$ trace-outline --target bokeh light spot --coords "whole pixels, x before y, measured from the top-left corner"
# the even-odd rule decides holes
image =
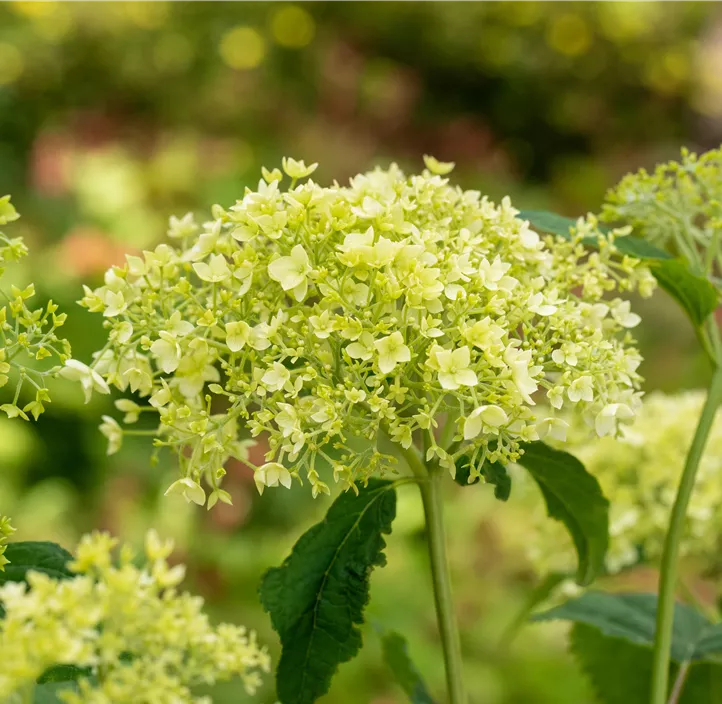
[[[301,48],[308,45],[312,40],[315,33],[315,24],[313,19],[307,11],[297,5],[287,5],[276,10],[272,17],[271,26],[273,35],[277,43],[288,48]]]
[[[19,14],[29,17],[37,17],[46,16],[53,13],[57,8],[58,3],[51,0],[45,2],[41,2],[25,0],[14,0],[11,4],[12,8]]]
[[[559,53],[570,56],[578,56],[583,54],[591,47],[592,34],[588,23],[579,15],[568,13],[554,18],[547,31],[547,41],[550,47]]]
[[[124,8],[128,18],[136,25],[144,29],[154,29],[163,25],[167,18],[169,11],[168,3],[162,1],[148,2],[134,1],[124,3]]]
[[[245,26],[240,26],[229,31],[222,37],[219,50],[222,58],[226,64],[235,69],[241,70],[255,68],[263,61],[266,51],[265,41],[258,31],[251,27]]]

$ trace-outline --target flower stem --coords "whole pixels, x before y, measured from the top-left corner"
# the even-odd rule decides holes
[[[698,467],[718,408],[722,402],[722,368],[717,367],[712,378],[705,403],[685,464],[671,516],[662,556],[659,589],[650,704],[665,704],[668,696],[669,665],[675,604],[675,594],[678,576],[678,561],[680,542],[685,526],[686,513],[695,482]]]
[[[467,704],[463,675],[463,666],[459,633],[453,605],[443,517],[443,498],[441,494],[441,481],[443,476],[438,470],[430,475],[427,480],[419,483],[425,513],[428,544],[438,624],[440,632],[445,663],[447,684],[450,704]]]

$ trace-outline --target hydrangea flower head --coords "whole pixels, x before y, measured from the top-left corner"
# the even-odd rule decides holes
[[[614,291],[651,290],[652,275],[637,260],[617,256],[613,243],[619,232],[601,235],[593,218],[581,220],[572,242],[538,235],[505,198],[498,206],[479,193],[453,186],[445,176],[453,166],[428,158],[424,173],[407,177],[396,165],[357,176],[346,186],[296,182],[314,169],[292,159],[283,162],[292,183],[284,189],[281,170],[275,169],[227,209],[214,205],[209,221],[197,225],[191,215],[172,219],[167,242],[108,271],[104,287],[86,290],[83,305],[105,316],[110,338],[91,366],[111,385],[145,399],[140,410],[159,414],[157,446],[173,448],[180,460],[182,480],[171,489],[191,501],[218,501],[224,462],[231,456],[246,459],[238,431],[268,435],[267,464],[255,468],[258,488],[308,482],[314,494],[328,493],[330,477],[348,486],[396,466],[385,441],[407,449],[423,433],[429,455],[453,473],[457,455],[472,455],[476,474],[484,459],[511,461],[518,457],[520,444],[549,432],[548,414],[540,417],[536,403],[547,396],[555,408],[572,407],[588,417],[612,417],[610,432],[629,419],[638,403],[638,355],[628,330],[640,320]],[[440,446],[433,433],[443,415],[452,423],[451,442]],[[590,234],[599,238],[600,251],[590,254],[579,243]],[[106,420],[104,430],[117,450],[117,429]],[[613,405],[627,410],[609,415]]]
[[[168,559],[174,545],[169,541],[162,541],[152,530],[146,538],[144,567],[136,567],[131,549],[122,548],[116,561],[113,551],[117,542],[103,532],[85,536],[78,547],[75,562],[70,565],[77,577],[61,580],[36,571],[28,574],[28,584],[9,582],[0,588],[0,601],[6,613],[0,624],[0,697],[4,701],[16,692],[25,692],[48,668],[58,665],[74,665],[88,670],[88,676],[79,679],[77,690],[67,689],[57,695],[68,704],[111,703],[122,704],[194,702],[208,704],[210,699],[193,694],[197,688],[239,676],[250,693],[260,684],[260,673],[269,670],[269,656],[256,643],[255,635],[242,627],[226,624],[213,627],[202,610],[203,600],[177,590],[184,576],[183,565],[169,566]]]
[[[690,391],[675,395],[667,395],[656,392],[647,395],[633,427],[624,427],[620,438],[599,437],[593,429],[568,414],[566,449],[576,455],[600,483],[603,493],[610,501],[610,545],[606,566],[612,573],[642,560],[655,561],[660,557],[680,476],[704,401],[704,392]],[[720,570],[720,536],[722,532],[722,516],[719,509],[722,504],[722,414],[718,413],[702,459],[687,518],[685,533],[680,546],[680,555],[698,558],[707,570]],[[559,523],[546,519],[542,499],[533,492],[535,500],[535,530],[529,531],[530,556],[541,572],[573,570],[575,553],[568,536]]]

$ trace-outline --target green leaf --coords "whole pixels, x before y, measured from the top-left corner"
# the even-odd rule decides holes
[[[332,677],[339,665],[355,656],[363,642],[358,626],[363,623],[363,611],[369,597],[369,579],[372,568],[385,564],[383,535],[390,533],[396,510],[396,496],[393,483],[381,480],[370,480],[367,487],[360,489],[358,495],[349,490],[336,499],[322,522],[314,526],[301,537],[282,566],[268,571],[261,582],[261,598],[264,608],[270,613],[273,626],[281,638],[282,652],[277,671],[277,694],[282,704],[310,704],[328,691]]]
[[[570,638],[570,649],[590,681],[599,701],[605,704],[626,704],[649,701],[652,670],[652,648],[633,644],[623,639],[606,636],[591,626],[575,623]],[[688,669],[678,704],[708,704],[719,699],[719,694],[722,690],[722,665],[704,662],[694,664]],[[670,683],[675,683],[680,667],[677,663],[670,663]]]
[[[74,665],[58,665],[50,668],[43,673],[37,680],[38,684],[50,683],[71,682],[83,677],[90,677],[92,674],[92,670],[86,667],[82,668]]]
[[[404,637],[395,632],[388,632],[382,638],[382,644],[384,659],[391,670],[412,704],[435,704],[420,674],[409,656],[407,642]]]
[[[553,234],[560,236],[568,240],[571,239],[571,229],[576,227],[577,220],[546,211],[534,210],[521,210],[518,215],[519,219],[528,220],[534,229],[538,230],[544,233]]]
[[[642,260],[647,260],[651,264],[653,260],[666,261],[673,260],[673,256],[642,238],[632,235],[621,237],[616,238],[614,244],[617,250],[622,253]]]
[[[534,228],[545,233],[558,235],[567,240],[571,239],[571,229],[576,227],[577,220],[546,211],[537,211],[529,210],[518,213],[520,217],[529,221]],[[642,238],[632,235],[615,238],[615,247],[619,252],[639,259],[650,260],[665,260],[672,259],[671,255]],[[593,237],[585,237],[582,242],[587,246],[597,248],[598,244],[597,239]],[[610,228],[598,223],[598,230],[603,233],[609,232]]]
[[[652,647],[656,628],[657,595],[651,594],[623,593],[613,594],[597,591],[589,591],[541,614],[532,617],[532,621],[563,620],[585,624],[596,629],[606,636],[614,638],[621,638],[641,646]],[[722,624],[713,624],[693,608],[677,603],[675,607],[671,653],[671,659],[677,662],[710,660],[722,656]]]
[[[574,542],[578,556],[577,582],[582,585],[589,584],[603,568],[605,556],[608,545],[609,503],[603,495],[597,479],[588,473],[580,461],[570,454],[550,447],[541,442],[523,444],[524,453],[517,462],[529,472],[540,487],[545,500],[549,516],[564,523]]]
[[[485,482],[494,486],[494,494],[496,498],[502,501],[507,501],[510,495],[512,483],[511,478],[505,466],[497,462],[493,462],[485,461],[480,469],[480,473],[484,478]],[[456,462],[456,471],[454,479],[458,485],[466,486],[480,482],[477,476],[471,483],[469,480],[471,473],[471,465],[469,456],[463,455]]]
[[[10,582],[25,582],[28,570],[42,572],[51,577],[59,579],[73,578],[74,574],[67,568],[67,563],[73,559],[72,555],[62,547],[52,542],[43,542],[28,541],[24,542],[12,542],[7,545],[5,556],[10,562],[0,574],[0,585]]]
[[[714,285],[705,278],[692,274],[684,261],[676,259],[651,264],[651,270],[661,287],[678,302],[690,318],[695,327],[700,327],[711,313],[716,309],[718,302],[718,292]]]

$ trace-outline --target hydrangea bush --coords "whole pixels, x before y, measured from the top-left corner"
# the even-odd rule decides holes
[[[257,187],[227,209],[215,205],[208,220],[198,226],[191,214],[170,220],[169,241],[108,271],[102,288],[87,290],[81,304],[105,317],[109,340],[90,366],[111,385],[136,395],[116,402],[128,425],[148,411],[159,415],[156,445],[177,452],[182,476],[170,489],[199,504],[230,500],[220,487],[224,462],[232,456],[248,461],[239,432],[268,435],[267,463],[254,469],[258,488],[308,482],[314,495],[329,493],[329,477],[348,488],[395,468],[394,445],[407,450],[423,435],[425,461],[433,460],[453,474],[460,455],[473,456],[470,481],[478,477],[484,461],[505,463],[519,458],[521,443],[564,432],[553,412],[539,414],[535,399],[546,398],[554,409],[569,408],[596,420],[605,435],[631,419],[639,403],[639,355],[628,332],[640,320],[615,293],[636,290],[649,294],[655,281],[637,259],[615,255],[614,240],[625,232],[600,233],[593,218],[580,223],[571,242],[540,237],[505,199],[498,207],[478,192],[453,187],[445,176],[451,167],[428,158],[424,173],[407,177],[396,165],[354,177],[349,185],[323,187],[305,178],[317,167],[287,159],[281,170],[265,171]],[[114,452],[126,431],[108,417],[102,427]],[[598,238],[600,250],[590,256],[579,243],[587,236]],[[442,440],[433,432],[448,417]]]
[[[233,456],[251,466],[258,489],[303,484],[317,497],[339,490],[323,521],[306,531],[283,564],[266,572],[259,595],[282,644],[275,681],[281,704],[311,704],[328,691],[335,669],[359,651],[372,569],[385,563],[384,546],[395,516],[397,489],[414,483],[421,492],[435,601],[450,704],[467,704],[461,648],[446,552],[443,506],[447,486],[489,483],[502,501],[512,489],[507,465],[519,463],[538,484],[548,513],[569,531],[577,554],[577,582],[587,586],[604,566],[617,567],[631,558],[632,545],[659,552],[667,513],[671,517],[661,556],[661,593],[644,603],[658,612],[650,702],[667,703],[670,652],[691,652],[685,643],[672,649],[675,572],[690,495],[722,395],[722,347],[712,314],[717,306],[717,157],[684,157],[684,163],[629,177],[608,196],[601,225],[593,214],[573,221],[549,213],[523,212],[450,184],[452,166],[426,156],[422,174],[407,176],[395,165],[357,176],[347,185],[322,186],[309,179],[317,166],[287,158],[227,208],[216,205],[201,223],[191,214],[169,220],[168,241],[109,270],[100,288],[85,287],[81,305],[102,316],[108,339],[87,366],[52,346],[38,327],[51,313],[25,311],[23,293],[13,291],[15,327],[4,325],[3,362],[24,382],[33,375],[17,366],[16,348],[36,352],[47,347],[61,362],[44,373],[78,380],[86,396],[115,388],[121,417],[104,415],[101,427],[113,454],[128,434],[154,435],[155,454],[167,447],[177,458],[180,476],[166,491],[208,508],[231,499],[222,486],[225,462]],[[156,700],[191,701],[193,685],[237,674],[252,688],[268,657],[242,629],[208,626],[197,601],[177,593],[181,572],[165,562],[169,548],[151,534],[147,547],[148,567],[134,567],[126,552],[114,564],[107,536],[90,537],[81,545],[71,580],[57,581],[29,570],[22,582],[0,589],[7,613],[0,635],[23,680],[32,684],[56,659],[62,641],[74,664],[88,669],[66,701],[131,701],[130,682],[145,678]],[[630,427],[641,407],[640,357],[630,330],[641,323],[624,294],[651,295],[657,282],[683,306],[716,370],[705,403],[691,398],[685,423],[674,425],[653,397],[636,430]],[[621,597],[597,594],[580,604],[569,602],[552,616],[603,628],[630,604]],[[383,635],[391,666],[413,701],[431,699],[400,635]],[[656,457],[681,460],[696,409],[700,414],[674,502],[671,475]],[[712,548],[700,535],[714,523],[702,498],[694,506],[691,551]],[[265,461],[256,467],[247,454],[253,441],[265,443]],[[610,508],[601,487],[612,494],[612,549],[607,559]],[[633,643],[650,645],[650,628],[628,636]],[[24,418],[18,392],[5,411]],[[580,446],[581,428],[598,438],[596,444]],[[632,614],[623,625],[631,632],[645,620]],[[151,430],[136,427],[141,415],[152,417]],[[116,618],[133,604],[139,618]],[[565,451],[569,444],[591,469]],[[85,607],[74,608],[81,591]]]
[[[117,563],[111,551],[117,542],[104,532],[84,536],[77,548],[75,560],[67,566],[75,574],[67,578],[54,577],[44,571],[30,572],[25,582],[8,582],[0,588],[0,602],[5,612],[0,624],[0,699],[8,702],[16,691],[32,695],[36,680],[51,668],[65,665],[80,669],[76,687],[59,692],[58,698],[68,704],[147,704],[208,703],[210,699],[192,694],[195,688],[239,676],[251,694],[260,683],[260,674],[270,668],[268,654],[256,644],[255,635],[242,627],[226,624],[212,627],[202,610],[204,600],[177,590],[184,576],[183,565],[170,566],[167,560],[174,546],[150,531],[145,541],[145,565],[137,566],[130,546],[122,547]]]

